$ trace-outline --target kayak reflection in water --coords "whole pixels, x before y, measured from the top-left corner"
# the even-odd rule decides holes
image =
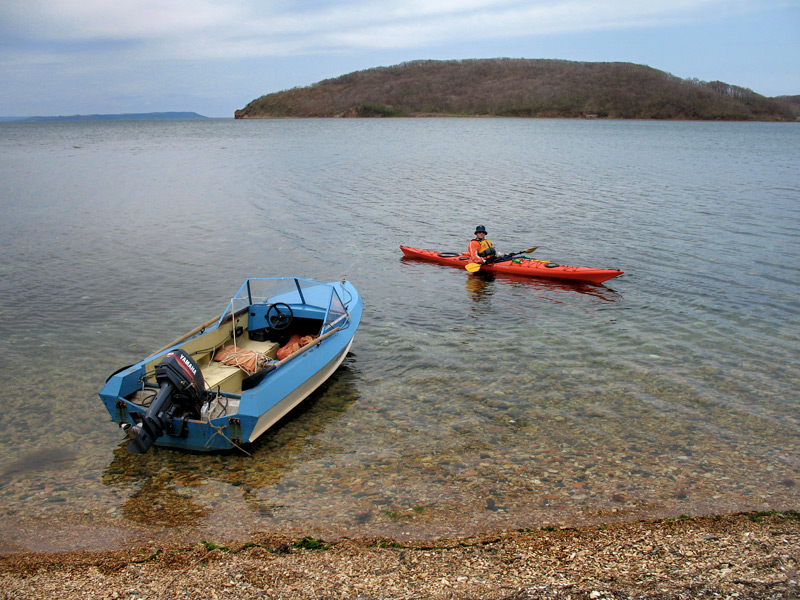
[[[479,224],[475,230],[475,238],[469,242],[468,251],[472,262],[479,263],[484,263],[489,259],[497,256],[497,252],[490,240],[486,239],[487,232],[485,226]]]
[[[490,298],[494,292],[494,275],[480,273],[482,274],[475,273],[468,276],[466,282],[466,290],[470,298],[475,302],[479,303]]]

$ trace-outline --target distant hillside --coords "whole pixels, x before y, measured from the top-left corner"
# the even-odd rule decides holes
[[[325,117],[463,116],[600,118],[793,121],[798,117],[789,103],[764,97],[750,90],[723,83],[681,79],[650,67],[628,63],[603,63],[503,58],[449,61],[417,61],[359,71],[311,85],[262,96],[235,113],[235,118]]]
[[[62,121],[85,121],[108,120],[136,120],[159,119],[203,119],[208,118],[193,112],[155,112],[153,113],[128,113],[122,114],[84,115],[62,116],[45,116],[18,118],[5,118],[2,120],[20,122],[39,122]]]
[[[773,99],[784,102],[790,105],[793,111],[796,118],[800,119],[800,95],[796,95],[792,96],[778,96]]]

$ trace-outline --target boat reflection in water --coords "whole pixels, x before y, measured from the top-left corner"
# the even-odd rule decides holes
[[[301,466],[314,451],[315,440],[325,429],[345,415],[349,406],[359,398],[359,392],[355,384],[358,376],[353,364],[353,358],[348,358],[332,377],[278,423],[248,447],[250,455],[235,449],[218,453],[190,452],[156,446],[149,453],[136,455],[127,452],[123,441],[114,452],[113,458],[103,474],[103,484],[127,495],[121,507],[123,517],[138,527],[199,527],[216,512],[247,508],[243,513],[269,517],[276,508],[262,495],[281,483],[283,477]]]

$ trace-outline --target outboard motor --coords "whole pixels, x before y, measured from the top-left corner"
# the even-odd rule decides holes
[[[186,419],[199,419],[201,410],[206,394],[202,372],[191,356],[180,349],[176,349],[166,354],[164,358],[155,368],[156,381],[161,386],[141,421],[126,431],[131,440],[127,447],[128,452],[145,453],[161,435],[165,433],[178,436],[184,433],[186,426]]]

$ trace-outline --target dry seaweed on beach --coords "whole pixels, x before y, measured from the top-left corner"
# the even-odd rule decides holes
[[[292,598],[533,600],[538,599],[652,599],[727,598],[770,599],[798,597],[798,565],[800,561],[800,512],[791,511],[710,516],[587,527],[506,532],[460,539],[402,543],[380,538],[327,542],[306,538],[299,540],[260,536],[222,548],[210,542],[189,546],[141,548],[106,552],[75,552],[52,554],[9,554],[0,556],[0,580],[4,599],[135,599],[150,600],[195,598],[264,599]]]

